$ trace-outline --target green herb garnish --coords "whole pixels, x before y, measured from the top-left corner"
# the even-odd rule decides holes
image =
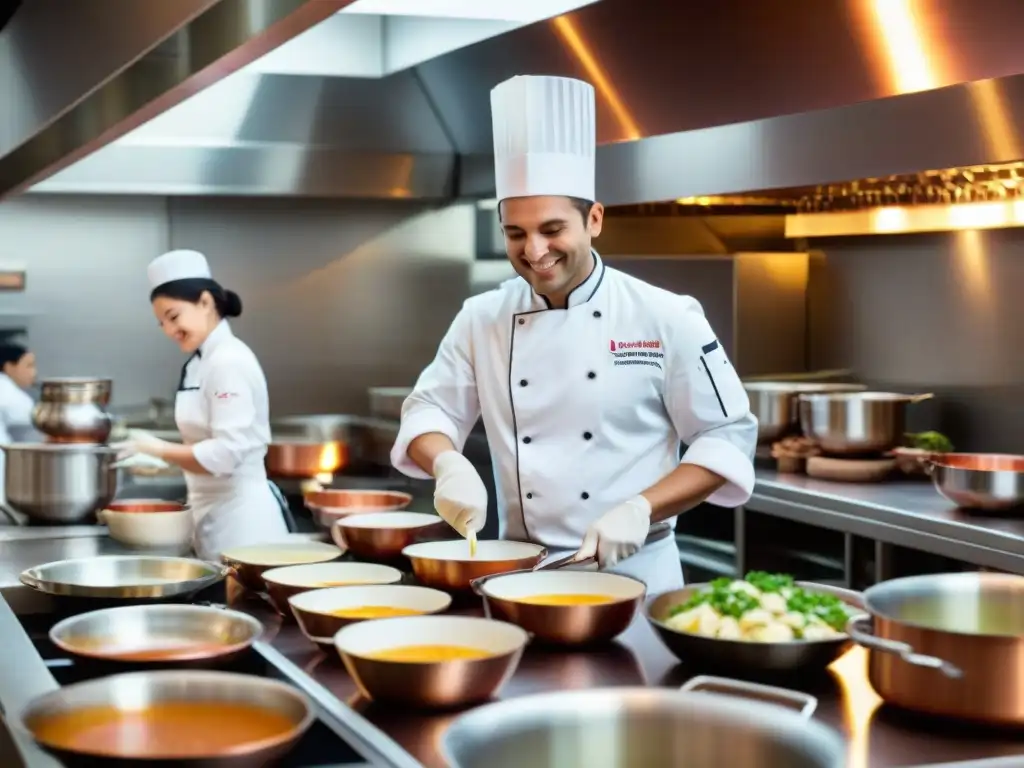
[[[913,448],[930,452],[939,453],[945,453],[952,452],[954,447],[950,440],[944,435],[935,431],[926,431],[919,433],[909,433],[905,436],[911,440]]]

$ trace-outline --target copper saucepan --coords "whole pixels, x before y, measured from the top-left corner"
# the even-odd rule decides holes
[[[487,576],[533,568],[543,560],[547,553],[545,547],[534,543],[504,540],[483,540],[478,542],[475,555],[470,555],[470,545],[466,540],[458,540],[423,542],[407,546],[402,552],[411,562],[415,577],[421,584],[439,589],[460,591],[471,590],[471,585],[474,580]]]
[[[349,452],[345,444],[336,440],[323,442],[298,439],[277,439],[269,444],[265,460],[265,465],[269,476],[275,478],[306,479],[335,473],[347,465]]]
[[[360,559],[386,561],[400,558],[404,548],[418,542],[455,537],[455,533],[445,521],[435,514],[398,511],[391,511],[348,516],[335,521],[331,528],[331,534],[334,541],[341,549],[350,551]]]
[[[295,565],[305,565],[330,562],[341,557],[341,551],[333,545],[314,541],[302,542],[288,541],[239,547],[222,552],[221,560],[231,571],[231,575],[245,588],[255,592],[262,592],[266,589],[262,574],[271,569]]]
[[[412,495],[402,491],[353,489],[319,489],[304,492],[304,503],[321,526],[329,528],[337,521],[352,515],[403,510],[412,502]]]
[[[939,493],[961,508],[991,511],[1004,511],[1016,508],[1024,504],[1024,456],[997,454],[971,453],[938,453],[924,459],[923,464]]]

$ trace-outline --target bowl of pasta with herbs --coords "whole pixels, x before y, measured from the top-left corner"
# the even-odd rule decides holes
[[[860,593],[828,585],[797,581],[790,575],[751,571],[743,579],[721,578],[708,583],[690,585],[652,598],[646,605],[646,617],[667,647],[683,662],[701,666],[781,672],[792,672],[827,667],[853,645],[844,629],[850,618],[865,614]]]

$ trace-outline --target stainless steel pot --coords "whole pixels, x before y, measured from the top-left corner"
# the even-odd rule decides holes
[[[843,768],[847,751],[839,735],[819,722],[808,721],[818,702],[812,696],[773,687],[710,677],[696,677],[680,690],[626,687],[569,691],[520,697],[481,707],[458,717],[443,735],[442,748],[446,763],[455,768],[628,768],[643,766],[681,766],[699,768]],[[797,713],[769,701],[782,703],[801,710]]]
[[[901,444],[905,433],[905,414],[907,405],[930,398],[932,395],[912,395],[884,392],[856,392],[852,393],[812,393],[799,395],[799,413],[801,427],[804,435],[814,440],[826,454],[847,455],[883,453]]]
[[[43,748],[59,757],[62,765],[71,767],[113,764],[134,765],[153,764],[234,768],[266,766],[272,764],[289,751],[315,720],[315,713],[309,700],[294,687],[281,681],[228,672],[197,670],[168,670],[127,673],[103,677],[63,687],[33,699],[20,714],[18,725]],[[51,718],[67,713],[100,707],[126,711],[149,707],[165,702],[192,702],[208,704],[243,704],[283,715],[288,726],[273,736],[247,737],[242,734],[229,748],[199,755],[185,744],[181,755],[139,755],[140,741],[131,738],[113,739],[114,754],[67,749],[48,740],[42,730]],[[190,730],[188,721],[180,725],[184,734]],[[209,717],[204,713],[196,712],[195,717]]]
[[[749,399],[751,412],[758,418],[758,438],[760,442],[774,442],[797,428],[799,421],[798,417],[797,398],[800,394],[856,392],[867,390],[865,385],[849,383],[828,383],[765,381],[745,381],[744,386]]]
[[[1024,456],[992,454],[949,453],[939,454],[925,460],[924,465],[939,493],[962,508],[992,511],[1003,511],[1024,505]]]
[[[990,573],[957,573],[908,577],[882,582],[864,592],[864,605],[873,618],[853,619],[847,629],[854,641],[869,649],[869,680],[879,695],[890,704],[930,714],[1004,725],[1024,725],[1024,701],[1017,681],[1024,679],[1024,576]]]
[[[74,378],[44,380],[41,385],[41,396],[32,413],[32,421],[36,429],[58,442],[104,443],[108,438],[112,428],[112,419],[106,410],[112,392],[112,382],[108,379]]]
[[[4,474],[7,502],[10,507],[36,521],[54,524],[71,524],[87,519],[113,499],[117,488],[117,472],[113,465],[116,459],[116,451],[110,447],[82,444],[17,443],[3,447],[6,457]]]

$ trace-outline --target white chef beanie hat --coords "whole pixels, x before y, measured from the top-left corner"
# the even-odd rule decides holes
[[[594,88],[588,83],[576,79],[552,76],[516,76],[496,86],[491,92],[491,103],[497,200],[515,197],[550,195],[567,196],[592,201],[596,200],[595,181],[596,121]]]
[[[153,260],[149,265],[147,271],[148,278],[151,289],[172,281],[195,278],[206,279],[213,279],[206,257],[202,253],[192,250],[175,250],[166,253]]]

